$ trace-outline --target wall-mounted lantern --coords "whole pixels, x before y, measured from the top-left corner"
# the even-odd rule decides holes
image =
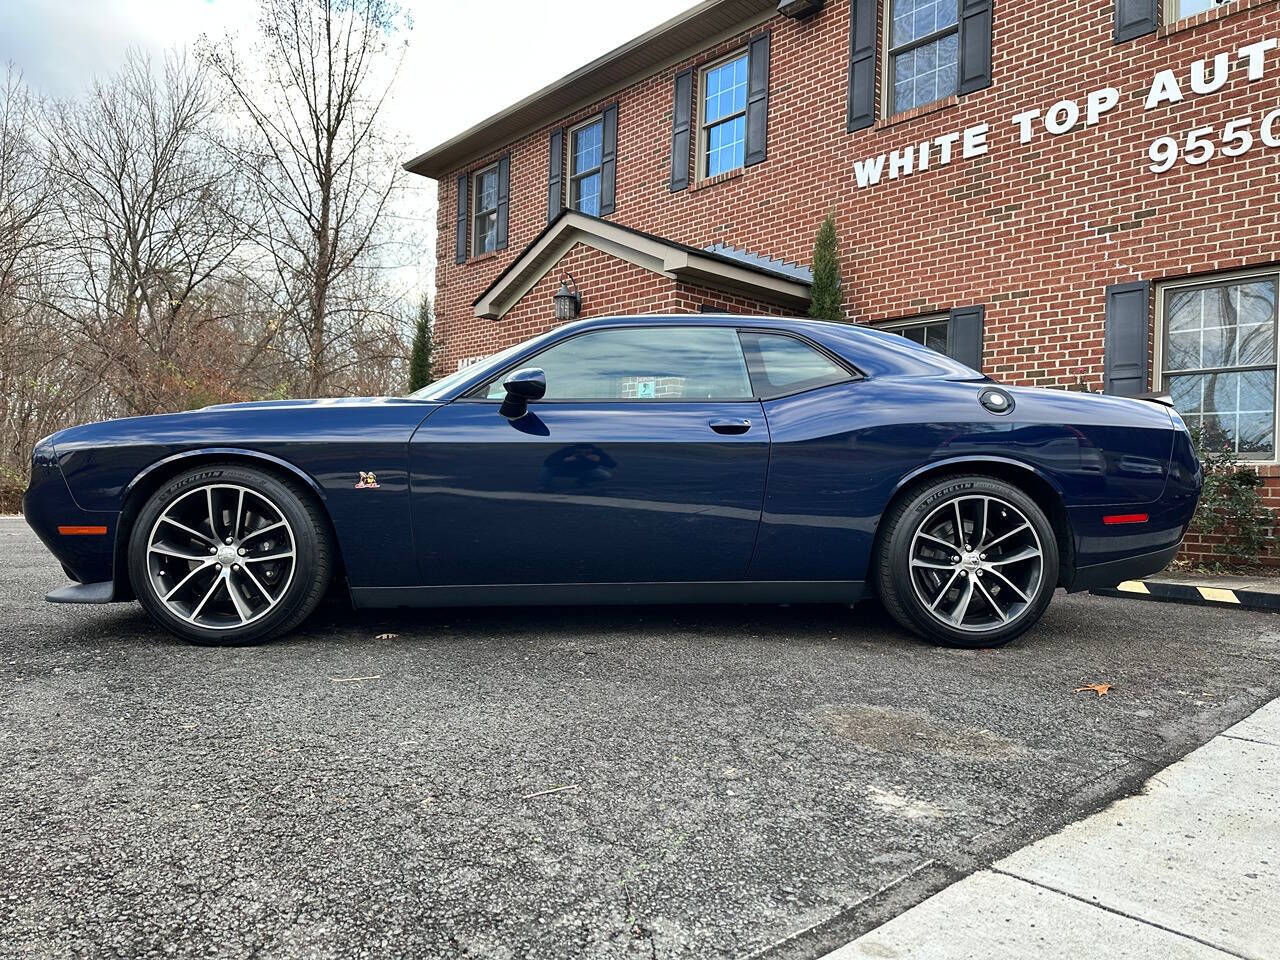
[[[554,297],[555,318],[559,321],[569,321],[577,318],[581,310],[581,298],[577,288],[576,280],[566,272],[562,278],[561,287]],[[568,286],[573,283],[573,290]]]
[[[778,12],[787,17],[797,19],[803,18],[817,13],[824,7],[824,0],[780,0],[778,7]]]

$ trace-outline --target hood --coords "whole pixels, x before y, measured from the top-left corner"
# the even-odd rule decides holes
[[[371,406],[422,402],[403,398],[382,396],[384,397],[349,397],[250,401],[210,405],[199,409],[209,411],[279,409],[292,409],[314,407],[334,407]]]

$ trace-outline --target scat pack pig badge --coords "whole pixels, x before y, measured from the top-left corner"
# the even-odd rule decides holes
[[[369,472],[359,471],[359,482],[355,485],[355,489],[375,489],[379,487],[375,473]]]

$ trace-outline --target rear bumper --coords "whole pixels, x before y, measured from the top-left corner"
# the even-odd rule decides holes
[[[1152,552],[1077,568],[1072,581],[1067,587],[1068,593],[1114,586],[1125,581],[1139,579],[1163,570],[1176,557],[1180,543]]]
[[[1195,513],[1203,483],[1201,468],[1187,433],[1179,428],[1175,433],[1167,480],[1161,498],[1151,503],[1121,503],[1102,506],[1074,507],[1067,510],[1075,545],[1075,570],[1067,589],[1073,591],[1112,586],[1123,581],[1147,576],[1164,568],[1176,555]],[[1118,520],[1117,514],[1143,518],[1138,522],[1107,523],[1107,518]]]

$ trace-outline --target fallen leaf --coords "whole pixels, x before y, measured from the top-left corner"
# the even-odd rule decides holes
[[[1080,687],[1075,689],[1076,693],[1091,691],[1096,693],[1100,697],[1107,694],[1111,688],[1111,685],[1106,683],[1097,683]]]

